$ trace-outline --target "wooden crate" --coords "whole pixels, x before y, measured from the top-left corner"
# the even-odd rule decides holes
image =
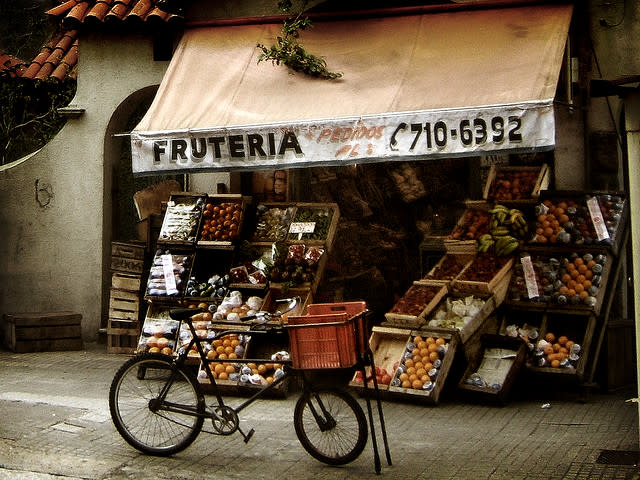
[[[389,312],[385,313],[385,326],[415,329],[419,328],[426,323],[426,317],[438,304],[442,298],[446,295],[448,290],[446,285],[425,285],[415,282],[406,292],[405,297],[412,294],[410,293],[415,289],[433,290],[435,293],[429,302],[423,306],[421,312],[415,315],[411,314],[406,314],[395,312]],[[403,300],[402,298],[399,302]]]
[[[410,340],[401,358],[406,359],[408,351],[418,335],[423,338],[433,337],[434,338],[444,338],[446,345],[446,350],[441,359],[441,363],[437,373],[432,382],[432,388],[428,390],[422,389],[406,388],[397,385],[397,380],[402,373],[402,364],[396,372],[389,388],[389,392],[391,398],[415,401],[436,405],[438,402],[448,375],[454,360],[459,343],[459,338],[457,334],[443,333],[435,331],[423,330],[423,331],[410,331]]]
[[[475,356],[469,360],[466,370],[459,382],[458,388],[469,399],[505,404],[507,400],[518,373],[523,365],[527,352],[527,348],[525,342],[518,338],[486,334],[481,337],[481,347]],[[482,382],[477,384],[471,382],[472,374],[478,374]]]
[[[369,347],[372,351],[375,365],[382,375],[388,374],[393,375],[402,359],[403,354],[409,341],[411,332],[410,330],[374,326],[369,341]],[[364,390],[363,380],[357,372],[348,385],[358,390]],[[390,384],[379,381],[378,384],[379,389],[383,391],[388,390]],[[371,375],[370,367],[367,367],[366,372],[367,377]]]
[[[461,344],[465,344],[482,326],[485,321],[496,309],[496,297],[493,295],[485,296],[479,296],[476,298],[482,298],[485,302],[481,309],[473,318],[473,319],[461,328],[450,328],[430,324],[431,321],[439,310],[446,307],[445,302],[449,299],[455,300],[460,297],[453,296],[447,296],[441,300],[440,304],[431,313],[426,319],[426,324],[422,329],[434,332],[440,332],[452,334],[456,332],[459,336]]]
[[[135,274],[142,274],[144,267],[145,244],[138,242],[112,242],[111,257],[111,270],[114,272],[119,272]]]
[[[107,336],[107,353],[126,354],[132,354],[136,351],[140,334],[140,326],[139,322],[123,321],[108,319]]]
[[[3,315],[3,329],[5,346],[12,351],[18,353],[49,351],[57,351],[78,350],[82,349],[81,325],[82,315],[70,312],[52,312],[48,313],[19,313]]]
[[[504,285],[508,286],[509,280],[511,276],[514,259],[509,257],[504,264],[494,275],[489,282],[465,280],[465,273],[470,271],[473,261],[458,278],[454,280],[451,287],[454,292],[459,295],[470,294],[488,295],[496,292],[498,286]],[[476,259],[480,258],[478,255]]]
[[[448,236],[443,241],[446,253],[474,255],[477,250],[477,239],[483,234],[489,232],[490,220],[490,214],[487,212],[491,209],[491,205],[485,201],[477,200],[466,200],[466,209],[458,220],[456,225]],[[466,235],[469,225],[469,215],[473,216],[477,214],[486,217],[486,221],[481,228],[475,231],[472,238],[468,238]],[[457,232],[461,232],[459,238]]]
[[[137,274],[133,274],[120,272],[112,272],[112,282],[111,286],[113,289],[122,290],[130,292],[139,292],[141,288],[141,275]]]
[[[202,210],[206,201],[207,195],[200,193],[180,192],[178,193],[172,193],[165,212],[162,225],[158,236],[157,243],[168,246],[181,246],[185,247],[195,245],[202,218]]]
[[[110,292],[109,319],[117,320],[121,321],[138,322],[140,318],[140,298],[139,293],[120,289],[112,288]]]
[[[239,205],[241,213],[238,222],[238,228],[234,237],[229,239],[221,240],[203,240],[201,237],[206,218],[206,212],[203,212],[203,218],[200,223],[198,233],[197,246],[203,248],[221,248],[232,247],[240,236],[244,220],[244,215],[246,207],[245,198],[240,194],[231,194],[225,195],[218,194],[214,195],[208,195],[205,203],[211,203],[214,207],[219,206],[224,203]]]
[[[456,278],[458,278],[471,263],[475,255],[475,251],[473,254],[465,253],[461,254],[447,253],[435,264],[431,270],[420,279],[417,283],[427,285],[445,285],[450,286]],[[454,272],[456,274],[447,275],[442,273],[443,267],[448,264],[455,265],[459,269]]]
[[[522,203],[535,201],[539,196],[541,191],[547,189],[550,182],[550,169],[546,163],[541,166],[510,166],[492,165],[488,174],[486,182],[483,191],[483,199],[497,202],[498,203]],[[520,172],[529,173],[536,176],[536,180],[533,184],[531,190],[526,197],[515,199],[511,199],[494,196],[490,194],[497,175],[501,172],[508,176]]]

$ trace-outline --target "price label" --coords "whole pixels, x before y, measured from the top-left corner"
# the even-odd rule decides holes
[[[535,298],[539,296],[539,292],[534,269],[530,256],[520,258],[522,263],[525,282],[527,288],[528,298]]]
[[[599,241],[610,238],[609,235],[599,204],[596,197],[592,197],[587,200],[587,205],[593,224],[597,237]]]
[[[293,222],[290,226],[289,233],[298,234],[298,239],[302,239],[303,234],[315,232],[316,222]]]
[[[161,256],[166,289],[167,295],[174,295],[178,293],[173,268],[173,264],[172,255],[166,254]]]

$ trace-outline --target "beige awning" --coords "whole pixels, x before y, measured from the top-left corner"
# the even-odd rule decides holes
[[[280,24],[192,28],[185,31],[149,111],[132,132],[133,173],[280,168],[394,160],[479,155],[489,152],[531,151],[554,148],[553,102],[572,11],[571,5],[543,5],[315,23],[315,28],[302,34],[301,41],[307,50],[326,59],[329,69],[344,73],[340,80],[316,79],[267,62],[258,63],[258,43],[270,45],[279,34]]]

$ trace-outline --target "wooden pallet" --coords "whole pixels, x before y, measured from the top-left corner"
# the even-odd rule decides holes
[[[4,342],[7,348],[16,353],[55,351],[80,350],[83,346],[81,334],[81,323],[82,315],[70,312],[57,312],[45,313],[30,313],[4,314],[3,319]]]

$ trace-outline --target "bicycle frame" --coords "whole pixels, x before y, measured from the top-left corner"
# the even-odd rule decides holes
[[[261,387],[252,395],[238,406],[234,407],[226,405],[213,375],[208,366],[213,360],[208,359],[202,345],[202,341],[197,334],[191,318],[186,318],[185,321],[189,328],[192,338],[173,361],[174,371],[185,365],[190,350],[195,346],[210,382],[213,387],[213,393],[219,406],[230,408],[237,414],[252,404],[268,392],[274,389],[286,379],[291,376],[290,361],[286,360],[278,361],[284,365],[284,375],[275,379],[271,384]],[[179,405],[173,405],[165,403],[164,399],[168,390],[176,377],[175,372],[167,381],[158,399],[159,403],[157,408],[169,411],[208,418],[215,417],[220,419],[216,412],[209,409],[202,414],[191,408],[185,408]],[[226,330],[219,333],[220,337],[230,334],[255,335],[265,334],[273,330],[279,330],[273,326],[270,330]],[[272,363],[272,360],[262,359],[236,359],[231,363]]]

